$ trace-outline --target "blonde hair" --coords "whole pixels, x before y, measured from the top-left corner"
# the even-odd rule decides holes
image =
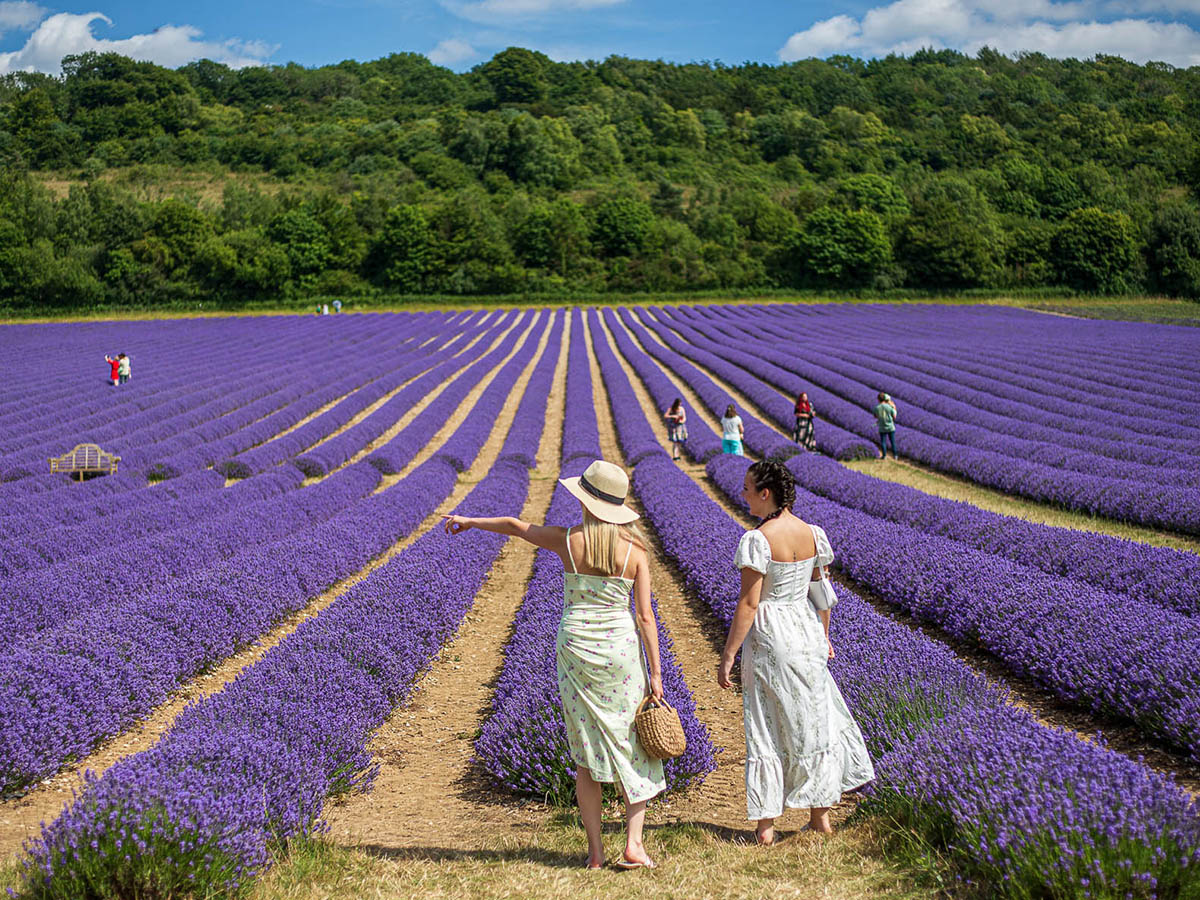
[[[617,557],[622,538],[643,550],[646,546],[646,541],[636,523],[618,525],[600,520],[584,507],[581,531],[584,544],[582,563],[586,567],[611,575],[618,575],[624,562],[624,557]]]

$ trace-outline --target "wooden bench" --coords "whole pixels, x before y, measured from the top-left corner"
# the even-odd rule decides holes
[[[77,445],[70,451],[62,456],[49,458],[51,473],[77,474],[82,482],[86,474],[112,474],[117,472],[120,457],[102,450],[97,444],[86,443]]]

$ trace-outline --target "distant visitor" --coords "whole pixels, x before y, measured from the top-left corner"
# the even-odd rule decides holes
[[[878,426],[882,459],[886,458],[887,448],[890,443],[893,459],[897,458],[895,438],[895,421],[897,413],[896,404],[887,393],[881,391],[878,395],[878,403],[873,410]]]
[[[808,451],[816,451],[814,428],[814,411],[806,392],[801,392],[796,400],[794,408],[795,423],[792,436],[792,440]]]
[[[671,406],[664,415],[667,423],[668,439],[672,446],[673,460],[680,459],[679,445],[688,439],[686,420],[686,412],[682,404],[681,398],[675,398]]]
[[[129,381],[131,374],[131,367],[130,358],[124,353],[119,353],[118,358],[119,364],[118,368],[119,382],[123,384]]]
[[[120,377],[120,358],[106,355],[105,359],[110,365],[110,381],[113,386],[118,386]]]
[[[741,417],[738,415],[734,405],[729,404],[721,420],[722,432],[722,447],[724,453],[743,456],[744,427]]]

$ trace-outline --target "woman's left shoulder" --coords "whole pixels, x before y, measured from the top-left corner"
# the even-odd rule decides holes
[[[819,565],[827,565],[833,560],[834,556],[831,544],[827,535],[823,528],[814,524],[808,523],[808,527],[812,529],[816,547],[816,556]]]

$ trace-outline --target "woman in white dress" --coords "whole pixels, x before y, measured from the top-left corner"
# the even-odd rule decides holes
[[[757,821],[756,838],[761,845],[775,842],[774,821],[786,807],[810,809],[809,830],[832,833],[828,812],[844,792],[874,779],[874,770],[862,737],[827,667],[834,653],[829,637],[829,609],[817,610],[808,598],[809,581],[820,580],[834,555],[823,530],[802,521],[790,511],[795,498],[793,474],[778,461],[756,461],[746,472],[743,494],[752,514],[763,520],[759,527],[747,532],[739,543],[734,562],[741,571],[741,591],[717,675],[721,687],[730,688],[733,663],[741,648],[748,818]]]

